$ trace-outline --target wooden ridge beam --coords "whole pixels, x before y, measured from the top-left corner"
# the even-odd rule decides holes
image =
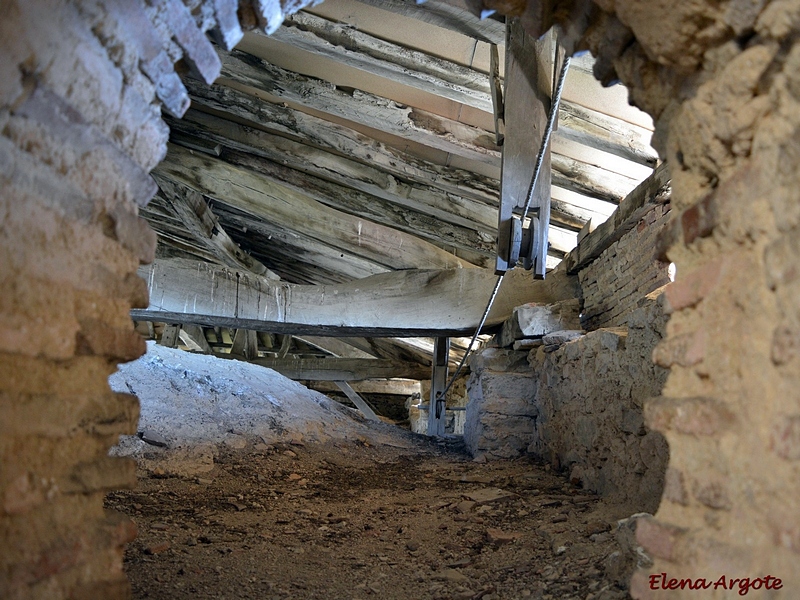
[[[500,166],[500,153],[494,139],[494,133],[415,108],[398,104],[390,100],[360,90],[344,91],[331,84],[318,79],[307,77],[282,69],[254,56],[239,51],[227,52],[219,50],[223,68],[223,76],[283,99],[329,114],[472,160],[496,166]]]
[[[428,0],[423,3],[419,3],[415,0],[358,0],[362,3],[438,26],[484,42],[500,45],[505,42],[505,26],[502,21],[493,19],[479,19],[464,0]]]
[[[164,178],[181,183],[212,198],[217,198],[239,209],[258,217],[270,220],[287,229],[304,233],[320,241],[394,269],[467,267],[472,265],[417,237],[328,207],[293,188],[265,178],[257,173],[205,155],[200,155],[170,144],[167,158],[154,171]]]
[[[340,24],[306,13],[298,13],[286,19],[281,27],[270,37],[301,50],[332,59],[340,63],[455,102],[489,113],[493,112],[489,75],[468,67],[390,42],[370,35],[345,24]]]
[[[440,166],[423,160],[384,144],[352,129],[288,107],[270,102],[227,86],[216,84],[209,86],[187,78],[185,84],[190,93],[193,107],[200,109],[222,112],[247,121],[253,127],[343,156],[381,170],[401,180],[438,188],[444,192],[497,206],[499,196],[499,180],[461,169]]]
[[[150,295],[150,307],[131,311],[134,320],[230,327],[297,335],[317,335],[333,337],[425,337],[470,335],[477,326],[496,281],[495,274],[486,269],[406,270],[382,274],[344,284],[306,286],[266,280],[253,274],[193,261],[159,261],[138,270],[147,283]],[[556,270],[543,281],[533,281],[529,272],[514,270],[506,275],[487,320],[487,329],[501,324],[517,306],[530,302],[549,302],[578,296],[576,278],[567,276],[562,270]]]

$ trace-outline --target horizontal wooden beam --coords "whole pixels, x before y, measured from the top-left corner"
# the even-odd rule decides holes
[[[357,382],[352,382],[351,386],[358,394],[377,394],[387,396],[400,396],[399,400],[402,401],[407,397],[421,393],[421,387],[420,382],[416,380],[400,379],[374,379]],[[340,392],[340,390],[333,382],[319,381],[308,381],[302,383],[310,389],[324,393],[335,392]]]
[[[375,359],[346,359],[342,358],[300,359],[257,358],[247,361],[271,369],[290,379],[297,380],[324,381],[357,381],[373,379],[397,378],[414,379],[426,379],[430,377],[430,369],[418,364]]]
[[[360,2],[444,28],[478,40],[499,45],[505,42],[505,26],[502,21],[491,19],[481,19],[473,13],[464,0],[428,0],[423,3],[419,3],[415,0],[359,0]]]
[[[229,164],[219,159],[199,154],[175,145],[170,145],[167,157],[154,171],[162,177],[182,184],[258,217],[270,220],[288,229],[304,233],[320,241],[394,269],[468,267],[472,265],[413,235],[330,208],[294,188],[268,179],[251,170]]]
[[[402,181],[413,182],[437,188],[449,194],[497,205],[499,194],[499,180],[461,169],[437,165],[420,159],[378,141],[352,129],[280,104],[273,103],[224,85],[216,84],[209,86],[187,78],[185,84],[190,93],[193,107],[200,109],[217,111],[248,121],[253,127],[302,142],[377,168]]]
[[[469,159],[497,166],[500,164],[500,153],[494,139],[494,133],[415,108],[398,104],[390,100],[358,90],[344,91],[327,82],[287,71],[249,54],[237,51],[230,53],[220,50],[224,76],[242,84],[298,104],[447,152]]]
[[[299,13],[286,19],[282,27],[270,36],[301,50],[332,59],[341,64],[361,70],[434,95],[490,113],[492,112],[492,101],[488,75],[465,66],[372,36],[345,24],[340,24],[306,13]]]
[[[307,286],[268,281],[252,274],[192,261],[157,261],[151,265],[140,267],[139,273],[147,282],[150,295],[150,307],[131,311],[135,320],[219,326],[300,335],[317,335],[335,337],[434,337],[438,335],[459,336],[470,335],[477,327],[497,277],[487,269],[407,270],[381,274],[346,284]],[[499,324],[511,315],[513,308],[528,302],[549,302],[578,296],[576,281],[558,270],[543,281],[533,281],[529,272],[514,270],[506,275],[486,323],[487,330]]]

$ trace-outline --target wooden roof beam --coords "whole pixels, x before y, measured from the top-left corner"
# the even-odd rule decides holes
[[[306,286],[270,281],[254,275],[195,261],[157,261],[151,265],[140,267],[139,273],[147,282],[150,295],[150,307],[131,311],[134,320],[219,326],[298,335],[316,335],[338,337],[425,337],[470,335],[477,326],[496,281],[494,273],[486,269],[406,270],[382,274],[345,284]],[[529,272],[513,269],[506,276],[487,320],[487,328],[501,324],[517,306],[532,301],[548,303],[577,296],[576,279],[559,269],[542,281],[533,281]]]

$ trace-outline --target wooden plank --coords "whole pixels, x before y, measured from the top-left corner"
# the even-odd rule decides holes
[[[136,320],[219,326],[300,335],[318,335],[336,337],[412,337],[467,336],[477,327],[497,277],[487,269],[407,270],[382,274],[345,284],[309,286],[270,281],[249,273],[197,262],[180,260],[156,261],[151,265],[140,267],[139,272],[148,284],[150,303],[149,309],[136,309],[130,312]],[[529,302],[549,302],[578,296],[577,279],[557,270],[544,281],[533,281],[527,272],[515,270],[506,275],[487,320],[487,329],[502,323],[516,306]]]
[[[318,336],[303,336],[296,338],[306,343],[322,350],[338,358],[376,358],[376,356],[360,349],[348,343],[349,338],[334,338]]]
[[[440,221],[474,229],[494,230],[496,217],[494,207],[484,201],[478,201],[443,192],[434,186],[404,182],[371,165],[274,134],[265,132],[218,117],[191,110],[180,120],[168,120],[171,129],[192,137],[214,141],[226,147],[267,159],[277,164],[369,194],[369,202],[387,201],[420,213],[435,217]],[[321,189],[322,195],[335,195],[332,188],[325,187],[324,182],[319,182],[314,186]],[[274,177],[280,177],[281,173],[273,169],[267,173]],[[306,186],[308,180],[302,180],[301,185]],[[289,175],[283,175],[283,180],[290,179]]]
[[[412,107],[399,105],[392,101],[358,90],[348,93],[327,82],[289,72],[251,55],[236,51],[230,53],[220,50],[224,76],[245,85],[298,104],[447,152],[472,160],[499,166],[500,156],[492,133]]]
[[[200,109],[219,111],[247,121],[253,126],[265,131],[300,141],[311,146],[327,150],[379,169],[399,179],[437,188],[447,193],[496,205],[499,203],[499,180],[461,169],[433,164],[375,140],[352,129],[291,108],[285,105],[279,105],[229,87],[218,84],[207,86],[188,78],[184,83],[191,94],[193,106]]]
[[[218,159],[193,153],[178,146],[170,145],[167,159],[158,166],[155,172],[163,177],[180,183],[258,217],[270,220],[287,229],[304,233],[320,241],[394,269],[467,267],[472,265],[415,236],[328,207],[293,188],[267,179],[252,171],[231,165]]]
[[[492,19],[483,19],[475,15],[464,0],[428,0],[423,3],[419,3],[414,0],[358,0],[363,3],[438,26],[487,43],[503,44],[505,39],[505,26],[501,21]]]
[[[289,230],[265,219],[256,217],[219,201],[214,201],[213,209],[234,239],[250,252],[269,264],[272,269],[280,272],[282,278],[290,282],[325,283],[339,283],[386,272],[388,268],[375,262],[323,243],[305,234]]]
[[[202,327],[194,325],[186,324],[187,325],[182,325],[179,334],[181,340],[190,350],[207,354],[212,354],[213,352],[206,338]]]
[[[274,279],[279,279],[279,277],[239,248],[228,235],[208,206],[201,194],[192,189],[154,175],[154,179],[159,186],[160,194],[186,229],[224,265],[247,270]]]
[[[331,59],[341,64],[438,96],[487,112],[492,113],[492,98],[487,74],[465,66],[372,36],[346,24],[340,24],[306,13],[298,13],[286,19],[281,27],[271,37],[298,49]]]
[[[421,393],[421,386],[419,381],[403,379],[387,379],[385,380],[366,380],[358,382],[353,381],[350,385],[358,394],[376,394],[384,396],[400,396],[402,401],[407,397]],[[340,391],[334,382],[317,381],[302,382],[310,389],[324,393]]]
[[[504,141],[505,130],[504,113],[504,105],[501,76],[500,75],[499,52],[498,47],[495,43],[490,46],[490,81],[496,142],[498,145],[502,145]]]
[[[413,362],[428,366],[432,365],[432,350],[427,351],[409,343],[411,340],[400,338],[379,338],[375,337],[365,338],[356,338],[348,337],[342,339],[353,346],[365,352],[369,353],[374,357],[405,362]]]
[[[237,329],[234,335],[230,353],[233,356],[241,357],[245,359],[255,359],[258,355],[257,348],[258,350],[257,332],[251,330],[241,329]]]
[[[399,378],[412,379],[426,379],[430,374],[429,369],[421,365],[401,363],[376,359],[308,358],[297,359],[289,358],[257,358],[248,362],[272,369],[286,377],[295,380],[326,381],[357,381],[371,379]]]
[[[365,416],[369,420],[376,421],[380,420],[376,414],[367,403],[346,381],[334,381],[335,385],[342,391]]]
[[[650,209],[650,205],[660,197],[668,196],[668,191],[670,180],[669,170],[666,163],[662,163],[655,170],[653,174],[632,191],[620,204],[611,217],[582,239],[575,249],[570,252],[565,259],[566,268],[568,273],[576,273],[597,258],[606,249],[634,227],[644,213]]]
[[[637,180],[607,170],[597,166],[570,158],[553,152],[552,157],[552,183],[570,191],[616,204],[620,202],[637,184]]]
[[[444,391],[447,384],[448,372],[448,358],[450,345],[448,337],[437,337],[434,346],[434,360],[432,368],[430,397],[428,402],[430,407],[427,431],[427,436],[443,436],[445,432],[446,414],[446,398],[437,399]]]

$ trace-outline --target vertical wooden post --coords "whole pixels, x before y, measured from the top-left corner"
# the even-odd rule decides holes
[[[427,434],[430,436],[443,436],[445,432],[445,425],[446,419],[444,397],[438,404],[439,409],[437,412],[437,394],[444,391],[447,384],[450,341],[448,337],[436,337],[434,345],[434,357],[432,371],[431,389],[429,403],[429,413]]]
[[[179,339],[180,325],[166,324],[163,330],[162,336],[159,342],[160,345],[170,348],[175,348]]]

